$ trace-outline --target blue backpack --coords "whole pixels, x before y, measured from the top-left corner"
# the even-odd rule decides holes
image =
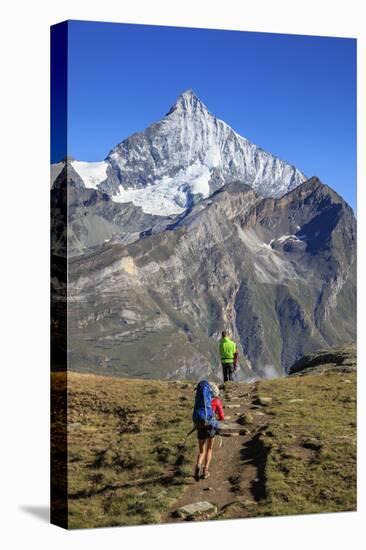
[[[196,390],[195,401],[192,417],[194,423],[196,427],[211,427],[218,428],[219,425],[216,419],[212,409],[211,403],[213,395],[211,388],[207,380],[203,380],[198,383]]]

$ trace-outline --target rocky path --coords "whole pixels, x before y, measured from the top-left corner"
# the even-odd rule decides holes
[[[266,458],[258,438],[259,432],[266,424],[266,417],[265,408],[260,405],[258,400],[256,383],[235,385],[237,384],[226,384],[221,394],[225,410],[225,424],[229,425],[229,431],[223,431],[222,444],[220,448],[220,437],[216,437],[210,471],[210,476],[207,480],[193,481],[187,488],[184,493],[171,507],[164,519],[165,522],[175,522],[187,519],[203,519],[220,516],[230,504],[241,502],[244,506],[244,513],[241,511],[241,517],[245,517],[245,509],[251,506],[264,495],[264,467]],[[212,506],[203,505],[199,503],[208,503]]]

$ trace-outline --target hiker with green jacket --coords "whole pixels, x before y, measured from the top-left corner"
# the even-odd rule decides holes
[[[232,381],[234,378],[234,371],[236,366],[237,354],[237,347],[234,341],[229,338],[226,331],[222,331],[222,338],[220,339],[219,348],[222,366],[223,370],[223,374],[224,382],[228,381]]]

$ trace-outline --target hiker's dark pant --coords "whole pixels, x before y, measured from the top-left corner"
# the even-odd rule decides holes
[[[234,379],[234,368],[233,363],[222,363],[223,373],[224,382],[229,381],[233,381]]]

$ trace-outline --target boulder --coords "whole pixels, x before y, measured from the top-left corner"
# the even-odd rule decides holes
[[[227,435],[235,433],[240,434],[238,433],[242,430],[242,426],[238,423],[220,422],[219,425],[218,433],[221,435]]]
[[[272,398],[270,397],[265,397],[260,396],[259,398],[258,396],[258,403],[263,406],[265,406],[272,401]]]
[[[317,351],[304,356],[293,364],[287,371],[289,375],[300,374],[310,374],[318,372],[336,371],[343,372],[351,372],[356,370],[357,363],[356,352],[356,348],[355,344],[351,344],[331,349]]]
[[[250,412],[246,412],[246,413],[241,414],[237,421],[239,423],[242,425],[250,424],[253,423],[253,416]]]
[[[211,515],[217,513],[217,507],[213,504],[206,501],[202,501],[200,502],[194,503],[186,505],[176,510],[175,515],[183,519],[189,519],[189,520],[198,518],[204,516]]]

